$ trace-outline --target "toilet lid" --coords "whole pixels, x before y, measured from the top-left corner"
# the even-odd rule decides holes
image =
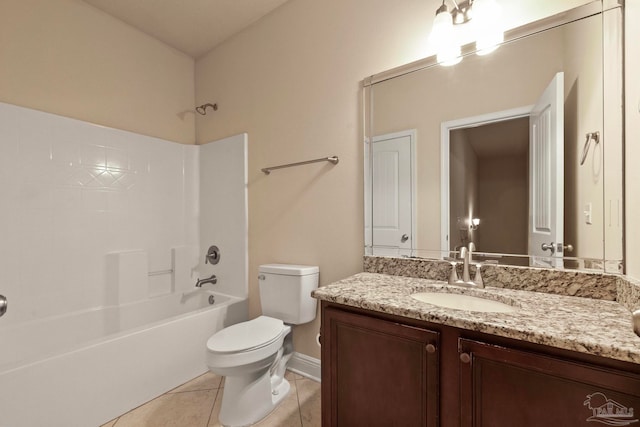
[[[221,353],[241,352],[265,346],[271,343],[280,337],[284,328],[284,321],[266,316],[261,316],[252,320],[233,325],[222,330],[213,335],[207,342],[207,346],[211,351]]]

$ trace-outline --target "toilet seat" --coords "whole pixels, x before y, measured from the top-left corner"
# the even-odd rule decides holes
[[[274,358],[281,347],[285,336],[291,331],[291,327],[284,324],[282,320],[265,316],[261,316],[252,320],[235,324],[216,333],[207,341],[207,348],[208,352],[207,363],[210,368],[227,368],[263,362],[269,363],[265,359]]]
[[[266,316],[260,316],[252,320],[236,324],[223,329],[212,336],[207,342],[207,347],[211,352],[227,354],[255,350],[268,345],[277,340],[282,336],[284,329],[284,324],[282,320],[273,318]]]

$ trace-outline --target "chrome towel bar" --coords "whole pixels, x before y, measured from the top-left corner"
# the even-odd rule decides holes
[[[339,162],[339,158],[336,156],[330,156],[332,157],[327,157],[310,160],[282,165],[269,167],[260,169],[262,172],[268,175],[272,170],[290,167],[320,162],[326,161],[330,162],[335,165]]]

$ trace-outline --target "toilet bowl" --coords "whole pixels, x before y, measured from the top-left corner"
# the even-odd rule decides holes
[[[291,354],[285,355],[284,344],[286,338],[291,336],[291,328],[280,320],[261,315],[256,319],[231,326],[213,335],[207,342],[207,365],[211,371],[226,378],[219,420],[224,426],[246,426],[252,424],[268,415],[287,394],[290,386],[284,375],[286,364]],[[280,364],[282,366],[280,375],[276,372]]]
[[[290,384],[284,377],[287,364],[293,353],[293,342],[290,324],[305,323],[315,318],[316,308],[315,301],[310,295],[312,290],[318,286],[318,267],[280,264],[272,264],[260,266],[260,291],[263,315],[251,320],[230,326],[214,334],[207,342],[207,365],[212,372],[225,377],[225,382],[219,419],[222,425],[230,427],[248,426],[255,423],[270,413],[286,396],[290,389]]]

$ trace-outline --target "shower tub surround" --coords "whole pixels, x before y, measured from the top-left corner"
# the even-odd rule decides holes
[[[199,146],[188,146],[0,102],[0,197],[6,201],[0,213],[0,293],[8,298],[8,311],[0,320],[0,337],[4,354],[0,355],[0,427],[98,425],[206,371],[204,344],[207,338],[221,327],[246,319],[247,277],[246,134]],[[183,298],[193,289],[196,278],[217,274],[216,291],[229,297],[226,303],[221,294],[213,307],[206,297]],[[205,265],[203,254],[212,243],[222,248],[222,262],[215,266]]]
[[[5,202],[0,212],[1,242],[0,293],[8,298],[8,313],[0,319],[0,328],[17,323],[108,305],[114,296],[108,284],[107,254],[130,251],[145,251],[147,272],[169,271],[172,267],[172,248],[188,248],[188,266],[198,264],[198,198],[199,150],[197,146],[188,146],[25,108],[0,103],[0,196]],[[160,274],[145,277],[147,295],[161,295],[186,285],[191,278]]]

